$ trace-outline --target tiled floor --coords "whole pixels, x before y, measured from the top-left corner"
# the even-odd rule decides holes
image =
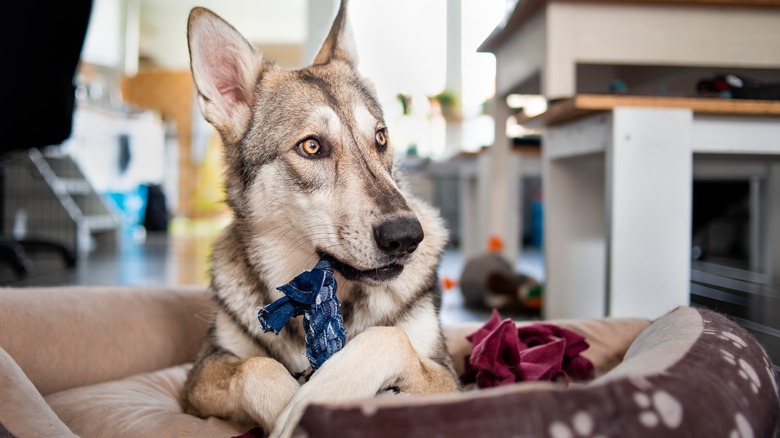
[[[32,272],[24,279],[17,279],[8,268],[0,266],[0,284],[11,286],[90,285],[175,285],[208,284],[211,247],[216,235],[213,228],[191,229],[170,234],[148,234],[143,242],[135,241],[130,235],[125,235],[115,249],[99,249],[80,261],[75,268],[67,269],[62,261],[54,254],[37,254],[32,256],[34,264]],[[441,317],[445,324],[472,321],[485,321],[490,312],[466,308],[457,284],[443,294]],[[463,257],[455,248],[445,251],[439,270],[440,276],[458,280],[464,267]],[[534,250],[525,250],[523,259],[517,266],[519,271],[541,280],[544,276],[541,253]]]

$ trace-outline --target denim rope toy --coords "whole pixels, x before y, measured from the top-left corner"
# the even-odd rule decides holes
[[[264,332],[273,331],[277,336],[291,318],[303,315],[303,326],[306,333],[306,354],[313,371],[317,370],[324,362],[344,346],[346,338],[340,307],[336,294],[337,285],[332,265],[328,258],[322,257],[312,270],[303,272],[289,283],[276,288],[286,295],[258,311],[258,318]]]

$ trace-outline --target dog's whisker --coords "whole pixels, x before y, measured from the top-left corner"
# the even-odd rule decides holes
[[[285,256],[289,255],[293,251],[297,249],[301,246],[307,241],[311,241],[323,236],[330,236],[335,234],[328,232],[321,232],[319,233],[310,233],[302,236],[297,239],[290,244],[286,253],[285,252]],[[317,246],[312,242],[313,246]]]
[[[288,233],[295,229],[295,227],[291,222],[291,226],[283,233],[278,237],[275,243],[276,244],[278,244],[280,241],[286,237]]]

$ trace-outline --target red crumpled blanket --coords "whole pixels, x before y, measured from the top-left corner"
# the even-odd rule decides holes
[[[498,312],[494,310],[491,319],[480,329],[466,338],[473,343],[472,353],[466,358],[465,371],[461,378],[464,384],[475,383],[480,388],[494,387],[524,381],[580,381],[592,379],[594,374],[593,363],[579,354],[589,348],[584,336],[565,328],[550,323],[535,323],[517,328],[515,322],[508,318],[502,321]]]

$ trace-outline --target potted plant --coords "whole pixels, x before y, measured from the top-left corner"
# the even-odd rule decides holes
[[[434,106],[438,106],[443,117],[448,120],[458,120],[461,118],[460,109],[460,102],[458,97],[452,90],[445,89],[440,93],[433,96],[429,96],[429,99]]]

